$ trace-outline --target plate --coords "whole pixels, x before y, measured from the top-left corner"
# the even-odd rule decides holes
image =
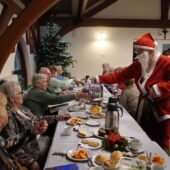
[[[102,113],[98,114],[94,114],[94,113],[89,116],[94,119],[99,119],[104,118],[105,115]]]
[[[74,118],[67,120],[67,124],[70,125],[74,126],[80,124],[84,124],[85,122],[85,121],[79,118]]]
[[[144,161],[137,159],[132,158],[122,157],[118,163],[118,167],[121,169],[129,169],[142,170],[146,170],[146,163]]]
[[[89,115],[85,114],[76,114],[78,115],[77,118],[84,119],[88,119],[89,117]]]
[[[101,139],[104,139],[104,137],[98,135],[98,129],[95,129],[93,132],[94,136],[95,136]]]
[[[89,126],[99,126],[101,124],[97,121],[93,120],[88,120],[88,122],[87,120],[85,124]]]
[[[125,150],[134,154],[140,154],[144,153],[144,150],[142,149],[137,150],[133,150],[131,149],[127,146],[125,149]]]
[[[86,151],[88,156],[86,159],[77,159],[72,157],[72,156],[75,151],[76,150],[69,150],[67,153],[67,157],[71,160],[75,161],[80,162],[88,161],[89,157],[91,157],[89,152]]]
[[[82,110],[82,108],[81,107],[76,105],[77,106],[73,106],[68,109],[70,112],[77,112]]]
[[[96,163],[95,162],[96,156],[100,154],[98,154],[93,156],[92,157],[92,161],[94,166],[97,167],[102,167]],[[109,161],[110,157],[110,154],[103,153],[108,159]]]
[[[102,109],[99,105],[99,112],[92,112],[90,111],[93,106],[90,108],[86,109],[86,112],[92,114],[94,114],[102,112]]]
[[[80,140],[81,147],[89,149],[98,149],[102,147],[102,141],[100,139],[94,138],[88,138]],[[88,142],[89,140],[89,142],[92,141],[96,142],[100,145],[96,146],[90,146]],[[87,144],[84,143],[83,140],[86,140],[87,142]]]
[[[84,138],[91,137],[93,136],[92,132],[90,132],[87,128],[81,127],[79,127],[78,130],[78,137]]]

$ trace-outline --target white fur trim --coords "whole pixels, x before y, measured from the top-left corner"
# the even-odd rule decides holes
[[[96,76],[96,81],[99,85],[100,83],[100,81],[98,76]]]
[[[157,85],[158,84],[155,84],[152,86],[155,92],[157,97],[160,97],[161,95],[160,91]]]
[[[161,116],[157,116],[159,115],[155,112],[157,111],[155,111],[153,112],[155,117],[158,122],[161,122],[165,120],[170,119],[170,115],[166,115],[159,117]]]
[[[134,45],[134,48],[139,49],[154,50],[156,49],[151,47],[146,46]]]

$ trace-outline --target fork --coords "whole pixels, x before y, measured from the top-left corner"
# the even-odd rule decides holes
[[[150,152],[148,153],[147,151],[147,156],[148,160],[146,168],[147,170],[151,170],[152,160],[151,162],[152,153]]]
[[[93,159],[88,157],[88,162],[87,162],[89,167],[94,167],[94,165],[92,160]]]
[[[78,150],[81,145],[80,141],[77,146],[76,150]]]

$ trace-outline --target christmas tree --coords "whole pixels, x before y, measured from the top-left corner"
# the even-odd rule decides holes
[[[64,42],[59,34],[59,30],[62,28],[57,24],[53,23],[48,23],[47,26],[47,31],[45,35],[40,38],[40,42],[38,46],[37,53],[37,69],[39,70],[40,67],[48,67],[51,65],[62,65],[64,73],[63,73],[65,77],[70,77],[70,73],[67,71],[67,67],[72,66],[73,68],[75,60],[73,60],[73,56],[72,56],[68,53],[66,51],[71,44],[68,42]]]

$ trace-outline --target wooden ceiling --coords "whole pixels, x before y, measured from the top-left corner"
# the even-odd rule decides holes
[[[168,14],[169,10],[170,0],[160,0],[152,1],[156,3],[159,3],[159,9],[160,17],[156,19],[150,18],[146,19],[145,17],[143,18],[123,18],[119,17],[115,18],[105,17],[106,18],[95,17],[98,13],[102,13],[103,10],[107,10],[110,6],[118,5],[116,3],[120,2],[121,1],[121,3],[135,2],[134,0],[127,0],[123,2],[123,0],[62,0],[60,2],[55,5],[38,20],[39,25],[45,25],[47,21],[52,21],[57,23],[61,25],[63,28],[61,31],[62,35],[76,28],[81,27],[99,26],[118,27],[122,27],[143,28],[170,28],[170,21],[168,18]],[[139,3],[139,1],[147,4],[147,2],[152,0],[138,0]],[[153,9],[153,7],[151,4],[150,10],[159,10],[157,9]],[[133,7],[133,3],[132,4]]]
[[[52,21],[57,23],[62,26],[61,34],[64,34],[76,28],[81,27],[99,26],[118,27],[144,28],[170,28],[170,21],[168,18],[170,0],[137,0],[138,1],[132,0],[61,0],[56,4],[37,20],[38,25],[46,25],[47,22]],[[102,11],[107,11],[111,6],[113,7],[117,5],[118,3],[123,4],[130,3],[132,7],[141,3],[145,3],[147,5],[149,1],[153,3],[153,4],[150,4],[150,11],[159,11],[159,18],[155,19],[156,18],[150,18],[148,13],[148,18],[144,17],[128,18],[118,17],[114,17],[114,11],[111,11],[113,18],[108,17],[109,15],[105,17],[97,17],[99,13],[102,14]],[[0,0],[3,4],[16,6],[19,2],[23,4],[27,7],[32,0]],[[154,3],[160,3],[159,4],[159,9],[154,9]],[[122,13],[125,11],[123,10],[120,12]],[[145,7],[144,12],[145,14]],[[135,17],[135,10],[134,15]]]

